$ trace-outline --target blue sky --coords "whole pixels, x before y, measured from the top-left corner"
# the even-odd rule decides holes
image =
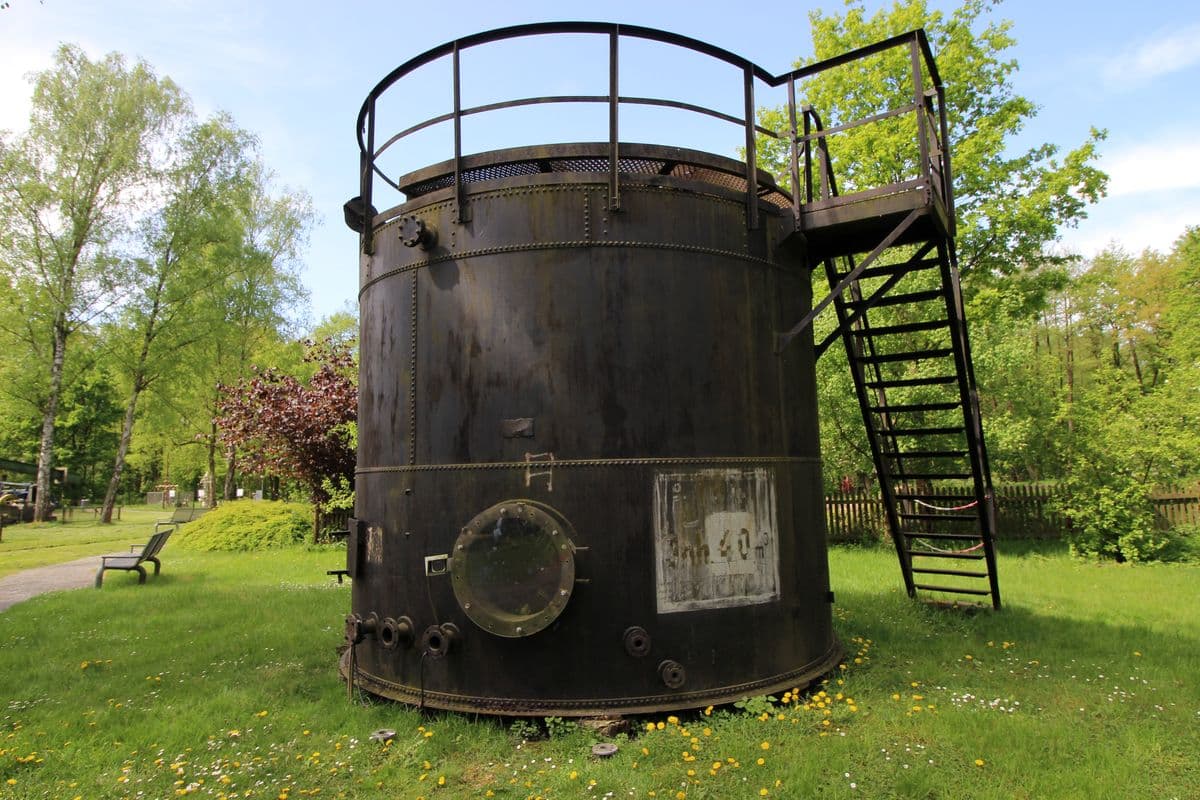
[[[841,2],[753,4],[632,0],[483,3],[477,0],[425,3],[357,4],[223,0],[132,1],[12,0],[0,14],[0,128],[21,129],[28,111],[27,72],[47,67],[59,41],[77,42],[95,57],[114,50],[144,59],[187,90],[201,114],[223,109],[261,138],[263,155],[282,184],[307,190],[320,215],[305,260],[305,280],[312,294],[312,321],[355,303],[357,274],[356,237],[342,223],[341,203],[357,192],[354,120],[366,93],[395,66],[426,49],[461,36],[506,25],[555,20],[598,20],[656,27],[704,40],[749,58],[774,73],[809,54],[807,11],[838,12]],[[1022,65],[1014,87],[1042,108],[1020,137],[1022,147],[1050,141],[1067,150],[1083,141],[1091,126],[1108,129],[1101,165],[1111,175],[1109,197],[1090,209],[1088,221],[1065,233],[1060,248],[1087,256],[1111,242],[1135,252],[1147,247],[1166,250],[1186,226],[1200,222],[1200,5],[1152,0],[1135,5],[1102,2],[1011,0],[1000,3],[992,16],[1012,20],[1018,45],[1010,54]],[[525,63],[524,52],[507,51],[491,61],[464,62],[465,79],[477,95],[463,102],[497,100],[518,79],[521,95],[592,90],[591,78],[603,74],[602,49],[582,39],[540,63]],[[622,92],[683,91],[684,99],[724,109],[737,99],[725,91],[720,77],[680,80],[682,68],[649,49],[623,59]],[[704,146],[731,156],[738,136],[697,130],[691,142],[658,135],[632,118],[622,133],[635,140]],[[538,143],[524,130],[498,125],[467,130],[467,148]],[[395,119],[421,118],[442,111],[424,97],[449,98],[416,90],[394,105]],[[588,127],[595,122],[587,110],[542,116],[541,124]],[[409,150],[404,166],[417,167],[443,156],[441,151]],[[592,134],[578,138],[605,138],[601,126]]]

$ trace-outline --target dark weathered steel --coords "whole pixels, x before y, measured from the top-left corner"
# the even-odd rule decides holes
[[[460,184],[475,217],[471,225],[453,225],[454,185],[426,192],[392,212],[377,232],[377,254],[363,271],[357,536],[351,535],[354,613],[381,621],[355,645],[356,684],[378,694],[441,708],[530,715],[615,713],[701,706],[806,683],[836,664],[826,563],[811,348],[797,348],[778,359],[772,352],[773,332],[808,310],[809,269],[780,244],[793,228],[789,201],[756,200],[760,229],[747,230],[743,163],[675,148],[629,146],[621,164],[673,164],[672,171],[621,172],[622,212],[608,214],[607,142],[490,154],[511,176]],[[416,220],[441,233],[429,251],[405,246]],[[598,171],[528,173],[511,166],[548,160]],[[448,161],[399,184],[436,184],[456,166]],[[399,636],[385,621],[405,617],[416,636]],[[486,170],[489,155],[459,166]],[[420,421],[415,440],[405,423]],[[752,193],[778,191],[768,182]],[[747,637],[762,644],[747,652]]]
[[[870,329],[868,316],[905,274],[938,266],[957,291],[953,259],[953,205],[942,86],[923,33],[917,30],[777,77],[739,56],[687,37],[635,26],[571,22],[518,26],[460,38],[403,63],[371,91],[359,115],[360,193],[346,208],[347,224],[362,233],[359,440],[355,519],[350,524],[346,573],[354,579],[342,671],[349,685],[418,705],[463,711],[540,716],[631,713],[703,706],[807,683],[835,665],[841,651],[833,633],[816,416],[815,357],[810,321],[827,303],[835,306],[895,532],[902,516],[914,530],[895,534],[907,590],[915,591],[911,560],[972,539],[967,534],[930,528],[962,514],[926,519],[896,500],[919,505],[923,483],[966,474],[987,492],[986,459],[961,315]],[[461,52],[491,42],[550,33],[593,34],[607,38],[607,94],[514,98],[463,108]],[[673,99],[619,95],[621,38],[627,36],[695,50],[741,72],[742,117]],[[915,101],[825,130],[813,108],[797,104],[796,81],[886,50],[909,47]],[[464,116],[547,103],[606,103],[609,119],[595,141],[462,153]],[[920,176],[840,197],[832,170],[831,139],[839,132],[915,115]],[[620,141],[621,105],[646,105],[698,113],[740,126],[744,161],[667,146]],[[451,59],[453,108],[375,143],[375,101],[410,72],[439,58]],[[453,158],[400,176],[384,174],[378,158],[416,132],[448,120],[453,125]],[[788,140],[792,196],[757,168],[756,135]],[[788,87],[788,130],[768,131],[755,121],[755,83]],[[902,450],[901,439],[964,432],[935,416],[952,407],[968,415],[965,445],[929,440]],[[954,375],[893,375],[895,363],[942,358],[955,355]],[[890,402],[887,393],[948,386],[966,393],[952,402]],[[404,194],[404,203],[377,214],[370,205],[375,177]],[[825,263],[832,296],[812,308],[810,269]],[[906,264],[879,264],[880,253],[910,243],[919,248]],[[973,578],[986,573],[921,566],[920,574]],[[944,348],[908,341],[915,335],[956,337]],[[996,598],[991,556],[958,549],[946,557],[987,560]],[[865,300],[858,283],[875,275],[884,279]],[[902,289],[897,298],[928,300],[922,292]],[[857,267],[849,255],[870,252]]]

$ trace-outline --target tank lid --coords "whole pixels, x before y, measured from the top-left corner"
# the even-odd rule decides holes
[[[502,149],[466,156],[462,159],[461,176],[464,184],[546,173],[570,173],[607,175],[609,171],[608,142],[554,144]],[[736,160],[705,152],[670,146],[624,143],[619,146],[618,171],[622,175],[668,176],[707,183],[740,193],[746,191],[745,164]],[[407,174],[399,178],[398,185],[409,200],[454,185],[454,160],[446,160]],[[779,208],[791,208],[791,199],[777,184],[773,175],[759,168],[757,175],[758,197]]]

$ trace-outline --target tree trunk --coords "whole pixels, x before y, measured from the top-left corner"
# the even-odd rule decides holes
[[[34,521],[44,521],[48,518],[51,507],[50,487],[53,464],[53,449],[57,410],[60,400],[67,334],[66,321],[61,312],[56,316],[54,327],[53,357],[51,367],[49,394],[44,415],[40,442],[36,482],[37,486],[37,494],[34,512]]]
[[[226,500],[233,500],[237,498],[236,491],[236,478],[237,462],[236,453],[232,453],[227,459],[226,464],[226,470],[223,488],[223,498]]]
[[[208,467],[209,474],[214,476],[215,483],[216,466],[217,427],[215,421],[211,425],[207,451]],[[208,504],[210,508],[216,508],[216,503],[215,490],[209,492]]]
[[[142,389],[140,376],[135,376],[134,387],[128,402],[120,439],[112,473],[106,493],[101,514],[101,521],[106,524],[111,523],[113,510],[132,436],[132,431],[135,421],[136,406]]]

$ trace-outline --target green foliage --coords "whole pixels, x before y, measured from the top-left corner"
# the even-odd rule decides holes
[[[533,720],[522,718],[517,718],[508,726],[508,732],[513,739],[524,742],[532,741],[542,738],[542,731],[538,724]]]
[[[243,500],[224,504],[205,514],[196,521],[182,525],[174,538],[179,545],[188,549],[208,551],[250,551],[289,546],[303,541],[311,529],[312,511],[310,506],[300,503]]]
[[[544,718],[548,736],[553,739],[556,738],[565,738],[578,730],[578,723],[572,720],[568,720],[557,716],[549,716]]]
[[[244,554],[190,552],[166,549],[163,573],[140,587],[133,575],[115,574],[98,591],[87,589],[39,597],[0,613],[0,675],[10,676],[0,717],[0,792],[6,800],[122,796],[156,798],[226,794],[378,800],[423,796],[432,800],[551,797],[689,798],[791,798],[1014,798],[1196,797],[1198,746],[1200,606],[1193,602],[1200,566],[1149,565],[1135,569],[1080,563],[1058,553],[1021,558],[1002,552],[1000,570],[1010,590],[1003,613],[969,615],[931,609],[905,597],[892,551],[834,548],[829,560],[838,593],[835,628],[848,649],[859,639],[873,642],[862,664],[851,661],[821,689],[854,699],[858,713],[835,699],[832,715],[781,700],[767,721],[746,713],[677,712],[678,724],[661,714],[609,759],[588,759],[586,735],[514,741],[505,723],[483,715],[428,713],[396,702],[349,702],[333,664],[352,588],[325,577],[332,555],[300,548]],[[368,740],[379,727],[397,731],[390,745]]]

